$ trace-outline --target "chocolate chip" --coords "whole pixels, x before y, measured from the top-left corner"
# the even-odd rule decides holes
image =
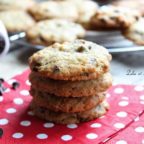
[[[100,18],[100,20],[101,22],[106,24],[107,22],[107,20],[103,18]]]
[[[3,135],[3,130],[4,129],[0,128],[0,137],[4,136]]]
[[[89,73],[85,72],[81,75],[85,76],[89,76]]]
[[[37,67],[33,67],[32,69],[34,72],[38,72],[38,68]]]
[[[0,78],[0,83],[3,83],[4,81],[4,79],[2,78]]]
[[[14,89],[16,89],[20,86],[19,82],[13,82],[12,85],[12,89],[16,90]]]
[[[3,92],[1,88],[0,89],[0,96],[2,96]]]
[[[58,66],[54,66],[53,71],[53,73],[57,73],[61,71],[60,70]]]
[[[81,52],[85,51],[85,47],[83,46],[79,46],[81,47],[77,47],[79,48],[75,51],[80,52]]]
[[[93,48],[90,46],[87,48],[90,50]]]
[[[113,16],[110,17],[111,20],[115,20],[117,18]]]

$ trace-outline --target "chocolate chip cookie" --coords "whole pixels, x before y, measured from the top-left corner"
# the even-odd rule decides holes
[[[90,109],[97,105],[103,101],[105,97],[105,93],[94,94],[96,95],[93,96],[85,97],[59,97],[48,93],[46,92],[36,90],[38,89],[31,88],[30,92],[33,97],[33,101],[38,105],[49,109],[56,112],[60,111],[61,112],[73,113],[76,112],[82,112]]]
[[[61,44],[57,43],[46,48],[36,53],[30,57],[29,62],[30,67],[33,72],[42,76],[58,80],[86,80],[95,79],[107,72],[109,71],[109,61],[111,57],[107,50],[100,46],[91,42],[86,41],[82,40],[77,40],[73,42],[66,42]]]
[[[42,119],[46,119],[44,120],[50,121],[61,124],[68,124],[84,122],[92,120],[101,116],[105,114],[108,108],[108,104],[104,102],[93,108],[84,112],[74,113],[55,112],[40,106],[33,102],[32,101],[31,108],[36,116],[40,117]]]
[[[127,8],[111,6],[105,6],[101,7],[91,19],[91,26],[93,29],[100,30],[111,30],[118,29],[122,30],[121,29],[129,27],[130,25],[137,21],[140,17],[140,16],[139,12]]]
[[[69,97],[72,96],[72,97],[91,96],[95,95],[97,93],[103,92],[107,90],[112,84],[112,77],[110,73],[107,73],[102,76],[99,78],[92,80],[84,81],[86,80],[80,81],[71,81],[59,80],[55,80],[48,78],[43,77],[38,75],[34,73],[31,73],[30,76],[30,82],[32,83],[32,87],[35,89],[45,92],[47,92],[51,94],[53,94],[57,96]]]
[[[80,25],[70,21],[62,19],[55,19],[51,20],[47,20],[41,21],[39,22],[30,29],[27,31],[26,36],[28,41],[33,44],[43,45],[48,46],[56,42],[57,42],[61,43],[67,41],[73,41],[78,38],[83,38],[85,36],[85,32],[84,28]]]
[[[35,4],[35,1],[33,0],[0,0],[0,11],[9,10],[16,9],[23,10],[27,10],[28,9]]]
[[[144,45],[144,28],[143,30],[144,24],[144,18],[140,18],[142,19],[138,19],[140,20],[134,23],[128,28],[124,30],[122,31],[124,32],[122,32],[124,36],[130,40],[131,40],[135,43],[140,45]]]
[[[4,24],[6,28],[8,31],[9,32],[18,32],[25,31],[31,27],[35,24],[35,22],[29,14],[24,11],[18,10],[10,10],[6,11],[1,11],[0,14],[0,19]]]
[[[75,6],[70,3],[72,2],[66,1],[45,1],[47,2],[42,2],[37,4],[33,6],[29,9],[29,13],[38,21],[42,20],[49,19],[59,18],[66,19],[74,21],[76,21],[78,17],[78,13],[76,8]]]

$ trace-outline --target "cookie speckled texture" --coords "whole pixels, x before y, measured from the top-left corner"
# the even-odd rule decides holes
[[[54,19],[52,20],[48,20],[42,21],[33,26],[32,28],[28,30],[26,34],[27,38],[27,40],[33,44],[43,45],[47,46],[52,44],[56,42],[63,43],[61,42],[69,41],[73,41],[78,38],[83,38],[85,35],[85,31],[82,26],[73,22],[66,20]]]
[[[35,5],[29,9],[30,14],[33,15],[33,16],[37,21],[42,20],[48,19],[61,18],[68,19],[73,21],[77,20],[78,16],[78,13],[76,7],[69,2],[67,1],[48,1],[46,2],[42,2]]]
[[[103,101],[105,97],[105,93],[100,93],[94,96],[86,97],[67,97],[58,97],[54,95],[41,91],[39,91],[36,89],[31,88],[31,90],[30,92],[34,99],[32,100],[39,106],[44,107],[56,112],[60,111],[61,112],[73,113],[76,112],[82,112],[90,109],[94,107]]]
[[[93,108],[84,112],[74,113],[55,112],[50,110],[43,107],[38,106],[38,105],[33,102],[31,105],[31,107],[35,115],[42,119],[44,119],[48,121],[50,121],[61,124],[68,124],[84,122],[92,120],[101,116],[105,114],[108,108],[108,104],[105,102],[104,102]]]
[[[26,12],[19,10],[10,10],[8,11],[1,11],[0,14],[0,19],[4,24],[6,28],[8,31],[9,32],[18,32],[25,31],[31,27],[35,24],[35,22],[30,15],[29,16]]]
[[[77,40],[73,42],[66,42],[62,44],[57,43],[38,52],[31,56],[29,60],[29,64],[32,71],[42,76],[47,77],[54,79],[61,80],[86,80],[98,78],[100,76],[109,71],[109,61],[111,57],[107,50],[100,46],[91,42],[86,41],[82,40]]]
[[[126,28],[138,20],[140,16],[140,13],[134,10],[129,9],[127,8],[111,6],[104,6],[102,7],[101,7],[91,19],[91,25],[93,29],[102,30],[106,29],[104,30],[121,29]]]
[[[35,1],[33,0],[0,0],[0,11],[6,10],[17,9],[22,10],[26,10],[30,8],[31,6],[35,4]]]
[[[131,40],[135,43],[140,45],[144,45],[144,27],[143,29],[144,25],[144,18],[140,18],[142,19],[138,19],[140,20],[134,23],[127,29],[123,30],[123,32],[122,32],[125,37]]]
[[[68,97],[73,96],[71,97],[91,96],[95,95],[97,93],[106,91],[112,84],[112,77],[110,73],[107,73],[100,77],[100,78],[92,80],[85,81],[73,81],[55,80],[51,79],[40,76],[34,73],[31,73],[30,76],[30,82],[32,83],[32,87],[35,89],[40,90],[44,92],[46,92],[59,96]]]

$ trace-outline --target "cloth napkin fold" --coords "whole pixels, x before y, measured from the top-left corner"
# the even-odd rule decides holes
[[[29,109],[29,105],[32,99],[33,98],[29,95],[29,91],[30,84],[28,80],[29,70],[28,70],[16,76],[5,83],[5,87],[8,87],[5,93],[0,98],[0,128],[4,129],[4,133],[0,140],[0,144],[67,144],[97,144],[101,143],[116,144],[137,144],[144,143],[144,86],[120,85],[116,85],[111,87],[108,91],[107,95],[107,99],[110,104],[110,109],[105,116],[95,120],[79,124],[60,125],[38,119]],[[11,85],[14,81],[18,81],[20,83],[20,87],[15,90],[11,89]]]

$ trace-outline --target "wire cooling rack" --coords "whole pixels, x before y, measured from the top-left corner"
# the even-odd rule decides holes
[[[140,46],[136,45],[132,42],[124,38],[119,31],[102,32],[88,31],[87,30],[86,37],[83,39],[87,40],[92,41],[105,47],[106,47],[111,54],[118,53],[131,52],[140,51],[144,51],[144,46]],[[25,38],[25,35],[27,35],[23,32],[20,33],[10,34],[9,38],[12,45],[14,44],[21,45],[22,45],[28,48],[34,48],[38,50],[45,48],[43,47],[45,46],[37,45],[33,45],[27,42]],[[13,48],[14,47],[11,47],[11,51]]]

